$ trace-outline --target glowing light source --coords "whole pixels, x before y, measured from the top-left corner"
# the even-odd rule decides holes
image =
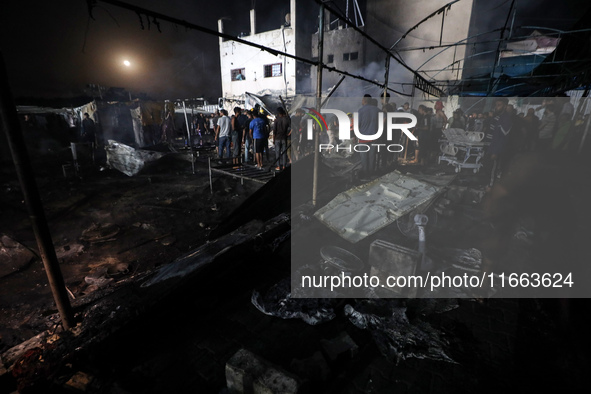
[[[130,61],[126,60],[123,61],[123,65],[127,66],[125,67],[130,67],[131,65]]]

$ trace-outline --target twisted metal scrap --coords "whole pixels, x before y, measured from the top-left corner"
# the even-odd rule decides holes
[[[428,359],[457,363],[445,353],[449,343],[442,338],[442,333],[434,328],[428,323],[418,320],[410,322],[406,314],[406,307],[391,304],[389,316],[379,316],[375,314],[361,312],[364,306],[361,302],[356,309],[350,305],[345,306],[345,314],[356,327],[369,330],[380,351],[384,356],[397,364],[402,360],[409,358]]]

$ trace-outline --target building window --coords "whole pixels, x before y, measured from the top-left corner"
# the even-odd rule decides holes
[[[357,60],[358,58],[358,52],[352,52],[350,53],[344,53],[343,56],[343,60],[346,61],[353,60]]]
[[[328,63],[333,63],[334,61],[334,56],[335,55],[332,54],[328,55],[327,62]]]
[[[245,69],[243,68],[239,69],[235,69],[231,70],[231,80],[234,81],[241,81],[245,80]]]
[[[282,74],[282,66],[281,62],[276,64],[266,65],[264,67],[264,77],[274,77],[281,76]]]

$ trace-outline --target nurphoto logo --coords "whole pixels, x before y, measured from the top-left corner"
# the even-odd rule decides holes
[[[394,142],[393,130],[399,130],[406,135],[409,140],[418,141],[417,137],[409,130],[417,125],[417,117],[413,114],[402,112],[390,112],[386,113],[386,122],[384,122],[384,112],[378,113],[377,132],[371,135],[363,134],[359,131],[359,115],[356,111],[352,115],[352,128],[351,125],[351,120],[347,114],[341,110],[331,109],[322,109],[318,112],[312,108],[304,108],[312,119],[307,119],[307,140],[313,140],[313,129],[315,120],[321,131],[323,127],[328,131],[328,124],[322,114],[330,114],[335,115],[338,121],[338,139],[344,141],[352,139],[351,132],[351,128],[359,143],[352,144],[342,147],[336,146],[332,144],[319,144],[319,151],[336,149],[336,151],[343,150],[359,152],[367,152],[373,147],[377,148],[378,153],[382,147],[391,152],[400,152],[404,149],[402,145]],[[369,143],[379,139],[385,131],[388,143]],[[397,118],[397,122],[393,121]]]

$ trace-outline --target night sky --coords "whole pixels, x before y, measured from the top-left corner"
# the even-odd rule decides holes
[[[98,84],[109,87],[123,87],[134,93],[144,92],[156,99],[173,99],[205,96],[215,98],[221,94],[218,42],[216,37],[160,21],[161,34],[152,22],[149,31],[145,15],[143,31],[137,14],[99,1],[93,13],[95,20],[89,20],[86,0],[61,0],[57,1],[13,1],[3,3],[0,15],[0,48],[7,65],[9,81],[14,97],[65,97],[83,94],[87,84]],[[241,24],[248,29],[250,1],[224,0],[212,2],[183,0],[147,1],[129,0],[128,3],[216,30],[218,18],[229,16],[229,33],[237,34]],[[124,67],[123,60],[129,60],[131,67]],[[230,23],[236,19],[241,19],[241,23]]]
[[[138,16],[133,12],[98,1],[94,11],[95,20],[89,20],[87,0],[72,0],[46,1],[4,1],[0,14],[0,49],[7,65],[9,81],[14,97],[69,97],[82,95],[87,84],[98,84],[108,87],[124,87],[136,95],[143,92],[156,99],[173,99],[199,97],[215,99],[221,94],[218,43],[217,37],[180,27],[161,21],[161,34],[153,22],[149,30],[145,15],[143,31]],[[279,27],[284,17],[283,12],[289,5],[289,0],[220,0],[216,1],[194,0],[127,0],[126,2],[215,30],[219,18],[225,17],[226,32],[235,35],[249,32],[249,8],[256,4],[258,31]],[[583,0],[568,0],[561,2],[544,1],[544,7],[540,7],[540,2],[531,0],[517,0],[521,17],[528,23],[545,26],[559,24],[561,28],[567,28],[582,14]],[[510,2],[499,0],[497,10],[502,19],[489,10],[487,19],[493,24],[503,24]],[[124,59],[131,62],[130,68],[123,65]]]

